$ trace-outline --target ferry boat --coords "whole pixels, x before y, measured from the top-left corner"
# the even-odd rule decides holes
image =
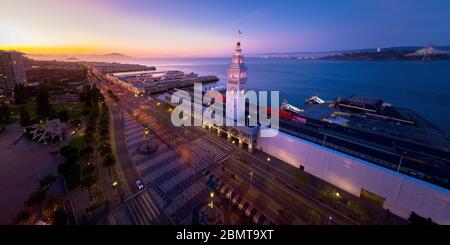
[[[294,113],[300,113],[304,111],[303,109],[300,109],[288,103],[287,100],[283,100],[280,107],[283,111],[284,110]]]
[[[308,104],[322,104],[326,102],[319,97],[317,96],[313,96],[311,97],[307,99],[306,99],[305,103]]]

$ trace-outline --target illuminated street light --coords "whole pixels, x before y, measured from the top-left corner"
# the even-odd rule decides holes
[[[213,198],[214,196],[214,192],[210,192],[210,201],[209,206],[212,210],[214,207],[214,202]]]
[[[113,188],[114,187],[118,185],[118,182],[116,181],[114,182],[113,182],[112,186],[113,184]]]
[[[231,211],[231,200],[232,202],[231,198],[232,192],[230,191],[232,190],[228,191],[227,195],[227,199],[229,199],[229,208]]]
[[[337,198],[340,198],[340,193],[338,192],[336,192],[335,195]]]

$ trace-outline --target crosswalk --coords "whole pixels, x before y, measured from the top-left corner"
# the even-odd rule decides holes
[[[144,140],[144,131],[142,126],[132,117],[124,112],[125,132],[128,150],[135,168],[138,172],[147,188],[153,193],[158,196],[157,201],[167,215],[177,224],[190,224],[192,217],[192,210],[203,204],[208,197],[208,191],[204,177],[197,168],[206,166],[210,163],[204,160],[196,154],[192,154],[193,150],[206,152],[205,149],[217,153],[217,158],[226,156],[220,153],[218,149],[213,149],[204,142],[199,141],[196,149],[190,149],[190,143],[185,142],[182,137],[174,136],[170,130],[164,127],[159,127],[158,124],[150,125],[152,131],[157,131],[158,137],[162,138],[171,139],[171,143],[170,147],[162,142],[156,153],[148,155],[140,154],[137,150]],[[154,216],[151,211],[151,206],[139,205],[144,204],[146,199],[136,198],[136,200],[132,199],[127,207],[134,220],[139,224],[151,222],[150,218]],[[152,128],[152,126],[157,126],[157,128]]]
[[[126,208],[132,221],[135,225],[139,225],[158,224],[158,217],[160,216],[160,212],[155,204],[150,197],[148,191],[144,191],[133,198],[129,200],[125,203]]]
[[[270,219],[266,217],[266,215],[261,212],[257,209],[248,201],[242,196],[237,193],[233,188],[225,184],[219,188],[219,194],[223,195],[233,206],[235,206],[248,217],[256,224],[261,225],[267,225],[274,224]]]
[[[201,158],[202,158],[207,161],[219,162],[219,161],[228,156],[232,148],[230,147],[219,147],[202,137],[197,139],[192,142],[189,143],[188,146],[190,150],[199,154]]]

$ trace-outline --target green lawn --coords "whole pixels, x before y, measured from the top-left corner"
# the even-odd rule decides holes
[[[64,110],[64,109],[68,111],[68,113],[69,119],[74,120],[82,120],[84,116],[83,113],[84,107],[83,103],[71,102],[66,102],[62,103],[52,104],[51,106],[54,111],[57,112]],[[21,107],[25,107],[31,119],[36,118],[36,103],[34,102],[29,102],[24,104],[18,105],[11,105],[10,109],[12,113],[13,111],[12,117],[17,118],[17,120],[20,116],[20,109]]]
[[[83,148],[85,144],[85,141],[84,136],[78,136],[74,137],[70,142],[69,145],[70,145],[78,150],[79,153]]]
[[[80,185],[80,173],[81,169],[80,167],[79,160],[77,160],[77,161],[69,171],[64,176],[68,190],[71,191]],[[71,147],[75,148],[80,152],[83,148],[85,145],[85,141],[84,136],[77,136],[72,139],[71,140],[69,144]]]

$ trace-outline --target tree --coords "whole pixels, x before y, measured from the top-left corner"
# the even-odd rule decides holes
[[[67,225],[68,217],[66,212],[61,208],[60,208],[55,211],[54,210],[53,217],[53,224],[56,225]]]
[[[47,217],[51,217],[52,216],[54,211],[61,207],[62,207],[63,203],[62,199],[60,197],[56,196],[51,196],[45,199],[47,200],[44,201],[42,206],[43,210],[43,214],[47,216]]]
[[[112,153],[111,147],[109,143],[104,143],[99,146],[99,150],[102,156],[108,155]]]
[[[77,155],[78,153],[78,152],[77,148],[70,146],[72,145],[66,145],[68,146],[61,147],[60,150],[60,154],[65,157],[68,157],[72,155]]]
[[[56,181],[56,176],[49,174],[51,175],[48,175],[41,179],[39,182],[40,187],[43,188],[52,183]]]
[[[92,164],[87,165],[84,169],[84,174],[89,175],[94,173],[96,169],[96,167]]]
[[[45,199],[46,199],[47,195],[46,191],[42,189],[39,189],[37,190],[31,194],[27,201],[25,201],[25,204],[28,206],[34,206],[34,205],[38,206],[42,204]]]
[[[30,213],[28,211],[24,210],[21,210],[13,220],[13,223],[16,224],[21,225],[30,223],[29,222],[31,217],[32,217]]]
[[[25,102],[26,102],[26,89],[24,85],[22,84],[15,84],[14,89],[13,87],[14,97],[14,103],[17,104],[21,104]]]
[[[96,178],[93,176],[86,176],[82,178],[80,184],[83,189],[87,189],[89,188],[96,183]]]
[[[59,111],[57,114],[57,116],[61,122],[67,122],[69,119],[68,111],[64,109],[64,110]]]
[[[104,159],[104,166],[111,166],[115,164],[116,160],[117,159],[113,156],[115,155],[109,154],[108,153]]]
[[[87,189],[89,194],[90,200],[92,200],[92,197],[90,187],[96,183],[97,181],[97,179],[93,176],[86,176],[82,178],[80,182],[80,185],[82,189]]]
[[[93,153],[94,150],[93,147],[89,146],[86,146],[81,150],[80,155],[84,157],[88,156]]]
[[[36,104],[37,106],[36,111],[38,115],[42,117],[46,117],[50,116],[51,111],[51,107],[49,101],[49,94],[47,88],[43,85],[41,85],[39,89],[38,94],[36,98]]]
[[[93,104],[97,104],[99,100],[101,94],[99,89],[95,86],[97,85],[93,85],[91,90],[92,100]]]
[[[10,110],[9,106],[3,103],[2,103],[0,107],[0,120],[6,121],[10,120]]]
[[[91,108],[92,106],[92,99],[91,86],[89,85],[84,85],[82,91],[80,95],[80,99],[85,102],[85,106],[88,108]]]
[[[20,110],[20,124],[21,126],[25,126],[29,124],[30,119],[27,111],[24,107],[21,107]]]

